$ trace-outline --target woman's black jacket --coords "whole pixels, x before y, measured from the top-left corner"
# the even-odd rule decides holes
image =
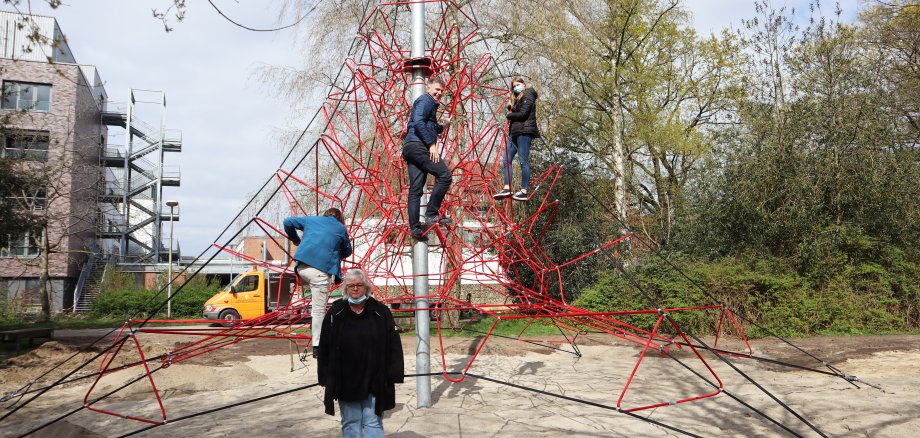
[[[523,94],[511,110],[506,116],[510,122],[509,129],[509,134],[513,136],[522,135],[528,135],[534,138],[540,138],[540,133],[537,125],[536,116],[536,102],[538,95],[535,89],[528,87],[522,92]]]
[[[371,392],[376,398],[375,412],[380,416],[384,410],[395,408],[395,383],[404,383],[404,367],[403,354],[399,332],[389,309],[372,297],[368,297],[364,311],[377,322],[378,332],[375,343],[366,347],[374,350],[372,355],[374,363],[372,369],[376,370],[371,383]],[[341,314],[347,310],[347,302],[344,298],[333,302],[322,323],[322,327],[318,359],[318,382],[325,387],[324,405],[326,414],[334,415],[334,403],[341,378],[339,358],[339,338],[341,326],[350,319]]]

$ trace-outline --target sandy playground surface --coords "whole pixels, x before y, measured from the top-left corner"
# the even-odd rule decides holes
[[[591,404],[614,406],[642,348],[607,335],[592,334],[578,339],[582,357],[540,345],[499,338],[490,338],[469,373],[582,401],[570,400],[469,376],[459,384],[432,376],[432,408],[416,409],[416,379],[411,377],[397,387],[397,408],[385,414],[384,426],[388,437],[589,437],[682,436],[681,431],[703,436],[821,436],[795,415],[799,415],[827,436],[917,437],[920,419],[920,336],[826,337],[793,340],[796,345],[861,380],[854,385],[838,377],[744,358],[730,358],[730,362],[796,412],[789,412],[711,353],[703,354],[727,392],[714,397],[626,414]],[[338,418],[323,414],[321,388],[311,388],[187,419],[180,417],[315,383],[315,361],[295,359],[293,372],[287,341],[266,339],[241,342],[171,366],[153,374],[170,422],[135,436],[317,437],[340,436]],[[21,436],[68,412],[77,411],[31,436],[73,437],[120,436],[149,426],[145,423],[81,409],[92,379],[85,379],[54,388],[0,422],[0,436]],[[685,349],[670,357],[650,351],[621,403],[624,408],[650,405],[713,392],[712,376],[693,354]],[[10,394],[74,352],[94,333],[66,330],[36,350],[0,363],[0,396]],[[94,405],[101,409],[158,420],[162,418],[147,380],[142,379]],[[755,355],[814,368],[826,369],[778,340],[753,341]],[[481,338],[445,337],[446,362],[449,370],[464,369]],[[141,334],[139,339],[147,356],[162,354],[197,338]],[[92,395],[106,393],[139,375],[136,367],[104,376]],[[403,337],[407,373],[415,372],[415,337]],[[432,369],[441,371],[441,356],[436,336],[432,338]],[[96,353],[82,353],[60,369],[68,372]],[[0,415],[7,415],[16,402],[31,398],[32,394],[0,403]],[[125,349],[115,361],[125,363],[136,360],[138,351]],[[78,376],[98,370],[98,361],[74,375]],[[648,422],[644,417],[680,430],[673,430]],[[719,345],[732,350],[738,345]]]

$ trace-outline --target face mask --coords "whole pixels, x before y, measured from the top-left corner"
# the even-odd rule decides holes
[[[513,91],[515,94],[519,94],[525,89],[524,85],[519,84],[513,87]]]
[[[356,299],[353,298],[349,296],[347,299],[348,302],[355,305],[363,303],[367,298],[367,295],[362,295],[362,296]]]

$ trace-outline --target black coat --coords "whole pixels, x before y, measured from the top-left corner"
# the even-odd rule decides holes
[[[512,109],[506,116],[510,122],[509,129],[509,134],[513,136],[520,135],[528,135],[534,138],[541,138],[537,124],[536,117],[536,102],[538,95],[535,89],[529,87],[522,91],[523,95],[517,102]]]
[[[371,393],[376,398],[375,413],[380,416],[384,410],[395,408],[395,383],[404,383],[404,367],[403,354],[399,332],[389,308],[370,297],[366,301],[364,312],[375,318],[379,330],[374,343],[367,348],[374,348],[372,355],[374,363],[371,368],[376,370],[371,382]],[[342,325],[349,320],[340,314],[346,310],[347,302],[344,298],[333,302],[322,323],[322,333],[319,346],[318,367],[318,381],[325,389],[324,401],[325,411],[328,415],[335,415],[334,402],[337,398],[337,390],[341,377],[339,359],[339,337]]]

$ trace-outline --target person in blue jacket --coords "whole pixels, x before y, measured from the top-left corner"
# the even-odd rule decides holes
[[[442,79],[432,76],[427,81],[426,93],[415,100],[412,107],[403,144],[402,155],[408,166],[409,185],[408,196],[408,220],[410,233],[415,239],[426,241],[425,227],[439,223],[449,225],[452,221],[449,217],[440,214],[441,204],[452,182],[452,174],[441,157],[441,147],[436,140],[443,131],[443,127],[437,123],[437,110],[446,85]],[[436,181],[427,206],[424,223],[420,222],[421,198],[425,184],[428,175],[435,175]]]
[[[321,216],[310,216],[288,217],[283,222],[285,233],[292,242],[298,246],[294,256],[296,263],[295,270],[303,281],[304,287],[309,284],[311,292],[312,338],[312,355],[316,359],[320,343],[321,325],[326,312],[326,306],[330,288],[330,284],[333,279],[337,282],[342,277],[340,261],[352,254],[352,245],[344,224],[344,216],[338,208],[330,208]],[[297,230],[302,230],[303,237],[298,236]]]

